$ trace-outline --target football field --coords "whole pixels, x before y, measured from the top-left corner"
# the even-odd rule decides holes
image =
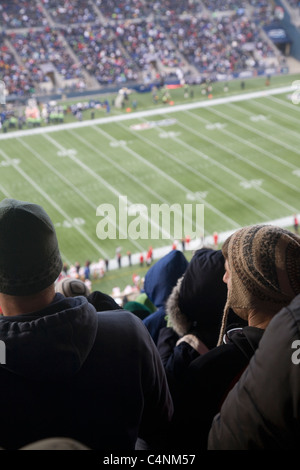
[[[118,245],[124,254],[129,250],[134,254],[145,253],[150,245],[157,248],[173,244],[172,233],[151,239],[151,230],[148,238],[131,238],[123,223],[125,210],[128,224],[138,220],[130,215],[130,206],[142,207],[144,219],[151,216],[151,206],[164,204],[180,206],[204,204],[204,236],[209,237],[215,232],[226,233],[248,224],[264,223],[289,218],[299,213],[300,149],[300,106],[291,101],[292,89],[288,88],[266,90],[170,107],[130,113],[87,121],[14,132],[0,135],[0,199],[11,197],[38,203],[45,208],[55,225],[63,258],[69,265],[78,260],[81,264],[86,260],[96,261],[100,258],[114,258]],[[103,239],[99,237],[99,223],[104,220],[97,207],[111,207],[109,223],[113,236]],[[126,200],[128,206],[120,206],[120,200]]]

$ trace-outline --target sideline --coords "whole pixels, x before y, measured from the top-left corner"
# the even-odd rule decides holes
[[[193,251],[199,249],[204,246],[214,248],[213,235],[209,235],[202,240],[199,239],[191,240],[188,247],[185,248],[186,251]],[[261,224],[268,225],[275,225],[283,228],[292,227],[294,226],[294,213],[293,215],[273,220],[274,221],[261,222]],[[172,245],[171,243],[167,246],[161,247],[153,249],[153,260],[157,260],[164,256],[172,250]],[[218,234],[218,245],[222,244],[228,237],[238,229],[233,230],[224,232]],[[109,262],[109,270],[118,269],[118,264],[116,259],[110,259]],[[132,254],[131,261],[133,265],[139,264],[140,260],[139,259],[140,253]],[[129,266],[128,260],[125,254],[122,258],[122,268]],[[181,243],[182,242],[178,241],[177,249],[181,251]],[[300,218],[300,213],[297,215],[299,221]],[[146,249],[144,253],[146,253]]]
[[[247,93],[227,97],[217,98],[210,100],[177,105],[167,108],[161,108],[135,112],[127,114],[87,120],[82,122],[78,122],[53,125],[45,127],[15,131],[0,135],[0,140],[3,140],[46,133],[86,127],[91,126],[91,124],[96,125],[142,118],[152,116],[159,115],[163,113],[171,113],[193,109],[202,108],[223,104],[248,100],[267,96],[291,92],[297,90],[297,86],[290,86]]]

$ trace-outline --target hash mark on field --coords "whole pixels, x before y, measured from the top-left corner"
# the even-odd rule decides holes
[[[187,193],[186,195],[186,199],[189,200],[194,201],[198,198],[206,199],[207,195],[208,195],[208,191],[198,192],[200,191],[193,193]]]
[[[85,220],[80,217],[74,217],[71,222],[67,220],[63,220],[63,222],[59,222],[55,223],[55,225],[56,227],[71,228],[74,226],[72,225],[83,225],[85,224]]]
[[[62,149],[57,152],[57,156],[62,157],[67,157],[77,155],[77,150],[75,149]]]
[[[258,179],[260,180],[255,180],[243,181],[239,183],[241,187],[242,186],[245,189],[257,188],[257,187],[262,185],[263,181],[262,179]]]
[[[0,162],[0,166],[2,167],[6,167],[18,165],[20,164],[20,159],[16,159],[12,158],[14,159],[3,160]]]
[[[220,123],[218,122],[216,123],[206,124],[206,126],[205,126],[207,130],[219,130],[224,128],[228,125],[224,123]]]
[[[269,118],[265,116],[260,114],[261,115],[254,115],[250,116],[250,120],[254,122],[263,121],[265,121]]]
[[[125,147],[127,144],[127,142],[123,140],[114,140],[116,141],[112,141],[108,144],[112,147]]]
[[[179,136],[180,136],[180,132],[177,132],[172,131],[168,132],[161,132],[159,135],[160,138],[168,138],[173,139]]]

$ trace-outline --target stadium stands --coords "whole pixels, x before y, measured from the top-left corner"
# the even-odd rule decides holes
[[[265,0],[233,1],[185,0],[181,2],[170,0],[149,3],[142,0],[109,1],[93,0],[75,1],[65,0],[5,1],[0,2],[0,15],[3,25],[0,38],[0,77],[5,83],[11,97],[29,96],[35,93],[47,93],[68,89],[94,88],[111,85],[148,83],[156,79],[163,80],[170,78],[187,81],[194,76],[196,84],[208,78],[215,80],[235,78],[241,74],[252,75],[263,74],[271,67],[274,73],[280,73],[284,58],[273,43],[266,38],[262,26],[273,20],[275,6]],[[290,2],[296,8],[298,2]]]

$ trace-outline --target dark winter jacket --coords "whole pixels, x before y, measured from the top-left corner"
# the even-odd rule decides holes
[[[170,327],[165,327],[160,329],[157,345],[167,376],[170,388],[174,401],[180,400],[181,390],[189,364],[195,359],[217,345],[222,318],[227,297],[227,287],[223,280],[225,272],[225,260],[221,250],[204,247],[195,251],[183,276],[179,278],[166,303],[166,312],[168,316]],[[242,321],[234,312],[230,310],[228,323],[242,323],[242,326],[247,326],[246,322]]]
[[[226,344],[216,347],[192,361],[188,369],[180,401],[174,403],[175,410],[173,424],[173,430],[174,436],[173,441],[178,449],[191,449],[206,450],[208,434],[214,417],[218,412],[227,394],[236,382],[248,364],[258,346],[264,330],[248,326],[235,331]]]
[[[155,346],[141,320],[131,313],[123,310],[97,312],[85,297],[64,298],[61,294],[56,294],[53,302],[44,310],[30,314],[0,317],[0,339],[5,343],[6,363],[0,366],[0,400],[2,404],[0,434],[0,447],[7,449],[17,449],[29,443],[49,437],[71,437],[95,450],[134,450],[138,436],[155,448],[167,428],[172,414],[173,407],[163,367]]]
[[[145,276],[144,286],[144,290],[147,296],[157,309],[154,313],[146,317],[143,321],[149,331],[156,345],[158,340],[159,330],[167,325],[166,319],[165,304],[167,300],[178,280],[183,274],[188,266],[188,262],[183,253],[178,250],[173,250],[156,262],[147,272]]]
[[[209,435],[208,450],[280,450],[299,450],[300,444],[300,294],[289,305],[281,310],[271,321],[266,329],[258,348],[241,378],[228,395],[218,415],[214,419]]]

